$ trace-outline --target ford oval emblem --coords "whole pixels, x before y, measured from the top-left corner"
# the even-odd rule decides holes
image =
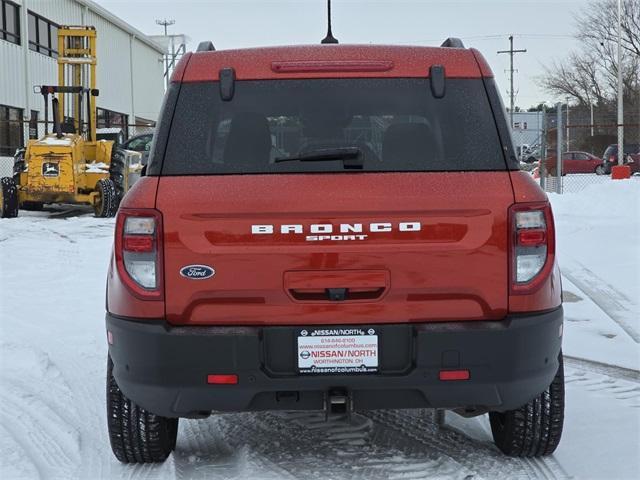
[[[180,273],[182,276],[190,279],[199,280],[207,279],[215,275],[215,271],[212,267],[205,265],[188,265],[181,268]]]

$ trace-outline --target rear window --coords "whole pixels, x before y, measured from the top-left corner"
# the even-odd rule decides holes
[[[368,172],[507,170],[496,126],[482,79],[447,79],[445,98],[433,98],[429,79],[306,79],[295,80],[236,81],[234,97],[229,101],[221,100],[218,82],[186,83],[181,86],[166,147],[162,175],[191,175],[259,173]],[[320,162],[317,153],[346,151],[358,157],[356,170],[346,159],[324,158]],[[291,160],[302,156],[316,161]]]

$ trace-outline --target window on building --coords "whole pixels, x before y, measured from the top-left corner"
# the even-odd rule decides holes
[[[24,146],[23,125],[22,119],[23,109],[0,105],[0,156],[14,156],[15,150]]]
[[[120,128],[124,131],[126,131],[128,122],[128,115],[105,109],[97,108],[97,128]]]
[[[2,39],[16,44],[20,44],[20,30],[19,7],[15,4],[7,0],[0,0],[0,39]]]
[[[28,11],[29,48],[32,50],[57,59],[58,52],[57,49],[57,35],[58,25],[33,12]]]
[[[35,110],[31,110],[30,116],[29,127],[29,139],[36,139],[39,137],[38,132],[38,128],[39,112]]]

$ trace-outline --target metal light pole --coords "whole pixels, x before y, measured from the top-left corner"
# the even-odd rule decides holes
[[[566,108],[566,151],[570,151],[570,138],[569,121],[569,117],[570,113],[569,106],[570,97],[567,97],[566,100],[567,101]]]
[[[618,165],[622,165],[624,158],[624,120],[623,103],[622,58],[622,0],[618,0],[618,35],[617,58],[618,67],[617,76],[618,87],[617,90],[617,121],[618,127],[617,131],[618,141]]]
[[[556,164],[556,193],[561,194],[562,192],[562,171],[563,163],[562,165],[563,135],[563,124],[562,103],[558,102],[556,105],[557,127]]]

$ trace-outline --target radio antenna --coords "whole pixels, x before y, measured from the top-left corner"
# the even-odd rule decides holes
[[[325,38],[321,42],[321,44],[339,44],[338,40],[333,36],[331,26],[331,0],[327,0],[327,17],[328,15],[327,22],[327,34]]]

